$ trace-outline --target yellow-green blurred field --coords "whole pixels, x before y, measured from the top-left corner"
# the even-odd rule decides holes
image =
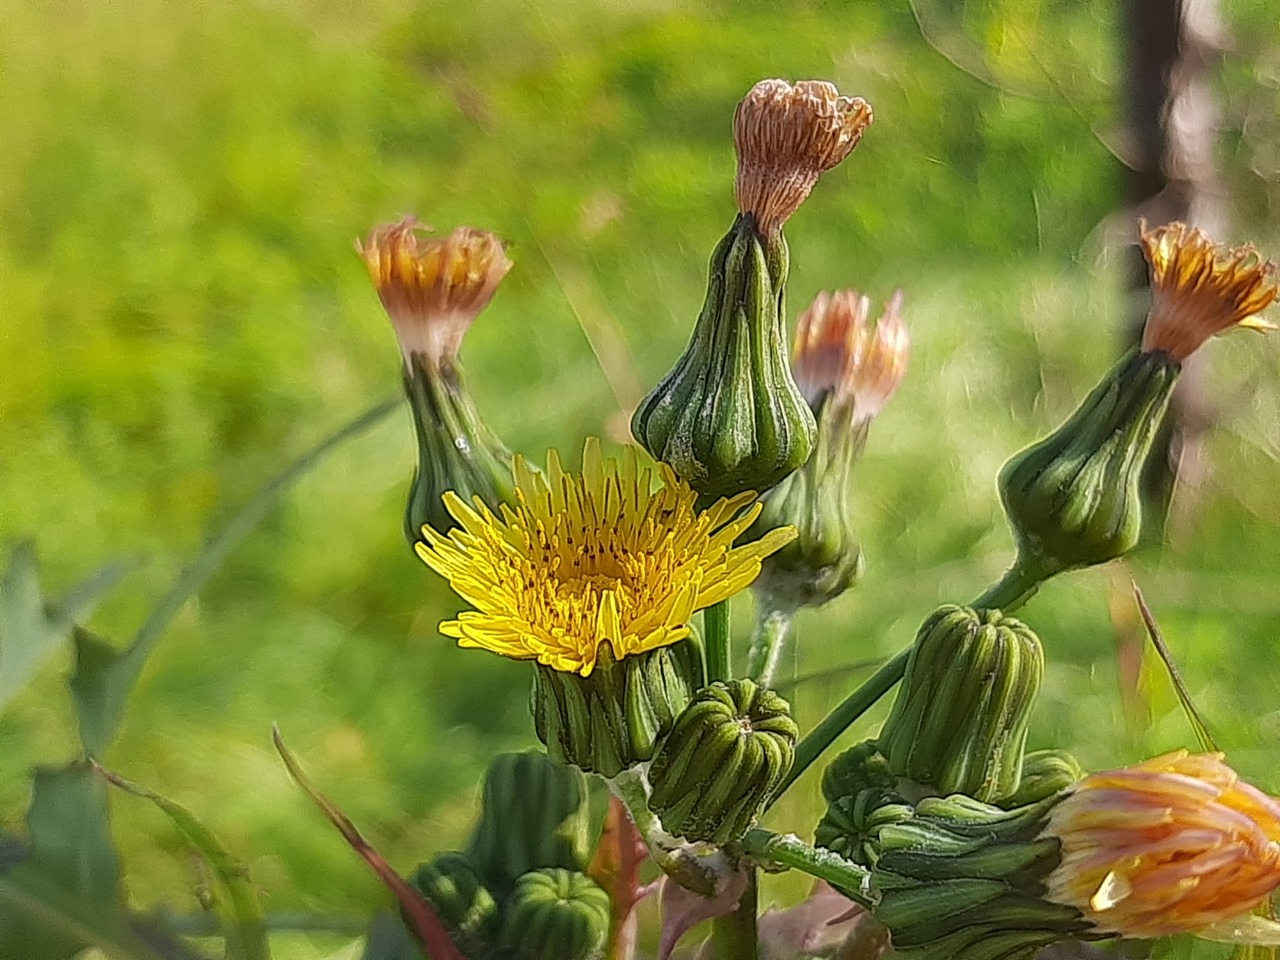
[[[1116,251],[1128,225],[1121,198],[1120,42],[1110,0],[882,3],[442,2],[20,2],[0,5],[0,548],[34,537],[51,594],[118,556],[137,565],[88,626],[122,642],[201,544],[289,460],[400,386],[395,341],[351,241],[375,225],[411,212],[440,228],[473,223],[509,238],[515,267],[462,352],[482,413],[511,446],[538,459],[553,445],[575,460],[585,434],[619,440],[626,414],[681,350],[702,297],[707,257],[733,216],[730,120],[735,101],[761,76],[822,77],[872,102],[877,120],[849,162],[826,177],[790,225],[793,314],[819,290],[853,285],[882,300],[901,286],[914,349],[904,386],[875,425],[856,483],[868,572],[854,592],[802,619],[796,670],[805,675],[896,652],[935,603],[972,599],[1011,559],[993,479],[1008,455],[1061,420],[1114,358],[1129,314]],[[460,841],[487,756],[532,743],[526,666],[455,648],[434,629],[457,602],[405,547],[400,517],[414,452],[404,411],[337,451],[287,494],[176,621],[148,665],[106,764],[189,807],[249,864],[269,911],[361,916],[387,905],[385,892],[290,783],[269,742],[273,720],[332,796],[402,870]],[[1073,748],[1091,768],[1195,743],[1159,665],[1149,656],[1136,686],[1117,667],[1117,623],[1132,623],[1130,577],[1140,582],[1211,730],[1244,774],[1277,792],[1280,724],[1280,341],[1238,333],[1205,349],[1205,388],[1216,413],[1199,488],[1179,492],[1169,545],[1129,563],[1056,580],[1024,610],[1051,658],[1032,745]],[[1215,81],[1224,112],[1220,160],[1235,203],[1232,236],[1280,256],[1280,25],[1265,0],[1222,4],[1235,43]],[[20,827],[34,767],[75,756],[66,653],[57,653],[0,716],[0,827]],[[111,809],[134,903],[195,913],[193,860],[171,826],[146,803],[117,795]],[[802,727],[816,721],[861,675],[847,672],[804,683],[794,695]],[[770,824],[806,835],[817,817],[816,778],[807,778]],[[278,958],[324,957],[344,949],[351,936],[289,934],[275,942]],[[745,637],[752,611],[740,597],[734,630]]]

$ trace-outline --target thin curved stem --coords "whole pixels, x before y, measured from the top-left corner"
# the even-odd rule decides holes
[[[704,640],[708,681],[732,679],[729,600],[725,600],[703,610]]]
[[[997,609],[1007,613],[1016,610],[1026,603],[1038,590],[1040,585],[1055,573],[1060,572],[1044,565],[1026,562],[1020,555],[998,582],[992,585],[970,604],[974,608]]]
[[[866,869],[830,851],[813,847],[791,834],[778,834],[762,828],[750,830],[741,842],[741,848],[755,859],[793,868],[830,883],[851,899],[867,908],[873,906],[872,899],[863,887],[871,875]]]
[[[753,636],[748,659],[747,676],[753,678],[763,687],[773,687],[793,620],[793,612],[767,608],[762,605]]]

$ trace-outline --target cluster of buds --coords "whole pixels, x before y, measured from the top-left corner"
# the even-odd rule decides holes
[[[1216,246],[1203,232],[1178,222],[1149,230],[1143,224],[1140,243],[1151,268],[1152,303],[1140,348],[1120,360],[1059,429],[1011,459],[1000,472],[1001,498],[1018,545],[1018,568],[1032,584],[1064,570],[1105,562],[1131,551],[1139,541],[1142,523],[1141,476],[1183,362],[1211,336],[1237,326],[1263,327],[1255,316],[1280,296],[1275,264],[1265,260],[1250,246],[1228,248]]]
[[[871,423],[900,384],[906,368],[910,340],[900,316],[901,292],[892,297],[877,324],[870,324],[871,299],[849,289],[820,294],[798,318],[792,356],[794,378],[817,422],[817,443],[811,458],[763,497],[765,506],[756,528],[758,533],[790,524],[798,531],[796,539],[766,561],[754,589],[764,610],[793,611],[802,606],[817,606],[837,597],[852,585],[862,570],[862,551],[852,519],[850,499],[852,469],[863,451]]]

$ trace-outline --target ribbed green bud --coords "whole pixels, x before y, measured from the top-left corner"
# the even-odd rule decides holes
[[[576,870],[584,869],[590,856],[588,787],[584,774],[575,767],[556,764],[540,751],[498,754],[489,764],[483,784],[480,819],[467,850],[470,857],[496,890],[507,890],[519,875],[541,867],[560,867]]]
[[[898,776],[892,770],[886,757],[881,753],[877,740],[865,740],[842,752],[824,770],[821,782],[821,792],[829,804],[842,797],[850,797],[867,789],[896,790]]]
[[[479,954],[497,935],[500,925],[499,910],[494,898],[482,881],[477,867],[470,858],[459,852],[446,852],[419,866],[410,882],[434,909],[456,943],[470,956]]]
[[[613,778],[622,770],[653,757],[657,741],[671,730],[676,717],[703,683],[701,652],[691,640],[685,640],[667,647],[614,660],[611,645],[602,643],[597,663],[589,677],[537,664],[531,706],[536,732],[553,760]]]
[[[608,894],[584,874],[561,869],[545,869],[527,873],[519,878],[504,913],[501,943],[519,960],[594,960],[602,955],[609,933],[612,907]]]
[[[1065,423],[1047,437],[1013,457],[1000,471],[999,486],[1004,509],[1018,544],[1019,563],[1042,579],[1062,570],[1105,562],[1130,552],[1139,542],[1142,517],[1140,477],[1181,367],[1162,351],[1128,354],[1103,379]]]
[[[453,491],[469,505],[477,494],[492,510],[513,497],[511,455],[483,423],[455,365],[446,365],[434,371],[421,354],[413,354],[404,375],[404,384],[413,418],[418,449],[418,461],[405,509],[405,535],[411,546],[422,540],[422,528],[425,524],[444,534],[458,524],[442,503],[443,493]]]
[[[1039,838],[1058,796],[1009,812],[963,796],[925,799],[916,806],[915,816],[880,826],[868,843],[874,850],[870,881],[875,917],[890,930],[895,953],[907,960],[1031,960],[1039,948],[1069,937],[1092,938],[1088,924],[1077,910],[1044,900],[1046,878],[1061,861],[1059,841],[1053,837]]]
[[[863,866],[872,866],[879,857],[879,849],[875,842],[881,828],[914,817],[914,809],[901,796],[891,789],[883,787],[867,787],[831,799],[827,810],[814,832],[816,846],[825,848]]]
[[[1024,756],[1021,781],[1016,791],[1009,796],[997,799],[996,804],[1005,809],[1012,809],[1037,802],[1060,793],[1083,778],[1084,772],[1076,759],[1069,752],[1053,749],[1029,752]]]
[[[669,833],[694,841],[709,841],[721,844],[741,838],[761,814],[772,795],[792,766],[798,727],[790,715],[790,705],[776,693],[745,679],[714,683],[702,689],[677,718],[673,729],[661,745],[650,766],[651,806]]]
[[[927,619],[917,635],[893,709],[879,736],[879,746],[894,772],[940,794],[962,793],[988,801],[1014,793],[1019,785],[1030,711],[1040,687],[1044,665],[1043,651],[1036,635],[1021,622],[996,611],[944,605]]]
[[[740,215],[713,253],[706,299],[686,350],[677,363],[637,408],[630,427],[638,442],[657,459],[662,460],[706,499],[732,496],[745,490],[766,491],[807,461],[816,441],[815,418],[793,379],[786,350],[784,288],[788,267],[787,245],[780,232],[765,242],[750,215]]]

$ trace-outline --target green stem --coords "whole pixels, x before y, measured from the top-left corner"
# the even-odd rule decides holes
[[[871,677],[856,689],[797,744],[794,763],[789,774],[774,795],[775,802],[813,762],[854,722],[872,706],[903,677],[911,649],[909,646],[887,662]]]
[[[872,899],[863,889],[870,875],[866,869],[830,851],[813,847],[791,834],[778,834],[759,828],[749,831],[741,843],[742,849],[758,861],[770,861],[775,864],[793,868],[833,884],[846,896],[865,907],[872,907]]]
[[[770,608],[762,605],[749,652],[747,675],[756,680],[761,686],[773,688],[774,684],[794,615],[792,611]]]
[[[996,584],[992,585],[970,604],[974,608],[997,609],[1007,613],[1012,612],[1027,602],[1037,591],[1041,583],[1058,571],[1042,563],[1028,562],[1020,555]]]
[[[704,639],[707,671],[709,681],[732,679],[730,626],[729,617],[729,601],[725,600],[703,610]]]
[[[752,867],[748,872],[747,882],[738,904],[728,913],[714,919],[711,934],[714,960],[757,960],[759,940],[757,927],[758,897],[757,871]]]

